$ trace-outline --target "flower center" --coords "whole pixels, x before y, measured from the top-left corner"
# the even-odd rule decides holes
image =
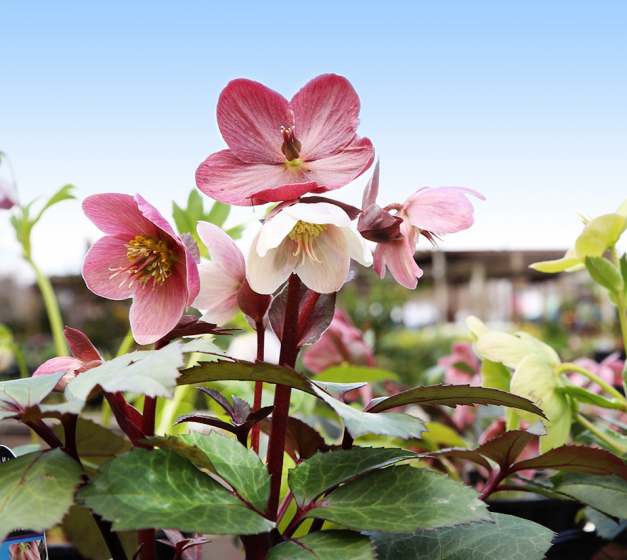
[[[284,140],[281,149],[282,152],[285,156],[288,162],[292,162],[298,159],[298,164],[300,164],[299,156],[302,145],[295,137],[295,127],[286,128],[282,126],[281,131]]]
[[[123,272],[131,276],[128,288],[131,288],[136,281],[142,284],[144,289],[151,280],[153,289],[158,285],[163,285],[165,281],[172,273],[173,256],[165,241],[143,235],[139,235],[125,244],[129,265],[125,267],[110,268],[114,273],[109,277],[112,278]],[[127,277],[120,283],[120,287],[126,282]]]
[[[321,262],[317,257],[313,248],[313,241],[328,229],[325,224],[314,224],[302,221],[298,221],[288,235],[289,239],[297,243],[297,248],[293,255],[297,256],[302,253],[301,267],[304,263],[306,258],[309,258],[312,264]]]

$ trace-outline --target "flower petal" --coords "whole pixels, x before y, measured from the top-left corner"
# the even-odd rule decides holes
[[[244,162],[253,163],[282,163],[287,160],[281,151],[283,141],[281,126],[288,128],[294,125],[294,115],[287,100],[276,92],[257,82],[245,79],[237,79],[230,82],[220,95],[217,108],[218,125],[224,139],[235,156]]]
[[[297,221],[301,220],[313,224],[332,224],[339,227],[351,227],[351,220],[347,213],[338,206],[324,202],[318,203],[298,203],[286,208],[281,212],[292,217]]]
[[[200,238],[206,246],[209,251],[212,262],[217,263],[223,266],[225,271],[229,271],[231,277],[242,282],[245,278],[245,263],[243,255],[231,237],[219,227],[209,222],[202,221],[198,222],[197,231]]]
[[[9,209],[18,203],[18,199],[15,190],[10,182],[4,178],[0,176],[0,209]]]
[[[268,251],[277,248],[284,240],[297,223],[299,218],[293,216],[289,213],[281,211],[272,218],[265,221],[258,235],[258,241],[256,245],[256,252],[258,256],[265,257]]]
[[[126,241],[115,237],[106,237],[99,240],[90,248],[83,262],[82,274],[88,288],[96,294],[107,299],[120,300],[126,299],[132,296],[134,290],[129,287],[130,279],[125,271],[111,278],[117,268],[128,266],[129,261],[126,255],[127,251],[125,245]]]
[[[196,172],[196,180],[198,188],[205,194],[213,199],[226,204],[245,206],[294,199],[318,187],[299,167],[289,167],[284,164],[247,163],[240,160],[229,150],[224,150],[213,154],[200,165]]]
[[[224,268],[219,262],[212,262],[199,265],[200,281],[200,291],[192,305],[203,312],[202,320],[223,326],[238,312],[237,293],[245,277],[238,281],[229,268]]]
[[[63,334],[74,357],[84,363],[100,361],[104,360],[87,336],[79,330],[66,326]]]
[[[194,258],[188,248],[184,244],[182,248],[185,255],[185,267],[187,291],[187,297],[185,307],[186,308],[190,307],[192,303],[199,293],[200,287],[200,282],[198,266]]]
[[[293,110],[296,126],[296,138],[302,143],[301,158],[308,160],[316,160],[336,153],[350,142],[355,135],[359,122],[360,101],[356,92],[350,83],[346,78],[333,74],[327,74],[316,77],[306,84],[292,99],[290,103]]]
[[[427,187],[419,190],[411,196],[404,204],[402,210],[408,215],[412,225],[421,229],[436,233],[454,233],[469,228],[474,222],[473,214],[474,210],[472,205],[466,197],[467,194],[472,194],[482,200],[486,199],[481,194],[473,190],[460,187],[447,187],[431,188]]]
[[[294,269],[298,258],[293,254],[295,250],[296,244],[289,240],[285,240],[276,248],[268,250],[264,257],[259,256],[257,246],[260,235],[258,234],[253,241],[250,250],[247,261],[247,279],[250,286],[254,291],[260,294],[272,294],[282,284],[286,281]]]
[[[374,172],[367,185],[364,191],[362,201],[362,209],[365,210],[369,207],[376,205],[376,199],[378,195],[379,187],[380,161],[378,160],[375,166]]]
[[[82,364],[78,358],[64,356],[62,357],[57,357],[47,360],[45,363],[38,367],[32,375],[33,377],[38,376],[70,371],[75,371],[80,368]]]
[[[398,283],[410,289],[415,289],[417,285],[417,279],[421,277],[423,273],[414,260],[413,252],[410,248],[406,238],[389,242],[391,243],[377,245],[374,256],[374,270],[382,279],[385,275],[386,265]]]
[[[304,164],[307,177],[318,184],[319,188],[313,191],[317,193],[341,188],[364,173],[371,165],[374,160],[374,149],[369,139],[356,137],[350,144],[337,153],[314,161],[307,160]]]
[[[160,229],[172,237],[177,244],[182,246],[183,244],[171,226],[158,210],[137,193],[135,199],[138,207],[143,216]]]
[[[348,246],[348,253],[351,258],[359,263],[363,266],[370,267],[373,263],[373,257],[371,252],[366,243],[365,239],[352,227],[347,227],[340,230],[347,242]]]
[[[309,289],[319,293],[330,293],[339,291],[345,282],[350,269],[350,258],[348,254],[348,243],[342,233],[336,228],[330,227],[327,231],[315,239],[313,243],[313,249],[320,263],[315,263],[306,258],[303,264],[298,266],[294,271]]]
[[[132,333],[137,343],[143,345],[153,343],[168,334],[177,324],[186,308],[188,293],[184,272],[175,267],[173,273],[162,285],[158,285],[153,288],[150,284],[144,288],[135,289],[134,299],[129,316]]]
[[[110,235],[114,235],[126,238],[126,243],[139,234],[149,235],[155,237],[159,229],[151,221],[142,214],[134,197],[125,194],[113,193],[91,195],[83,201],[82,208],[87,217],[103,232]]]

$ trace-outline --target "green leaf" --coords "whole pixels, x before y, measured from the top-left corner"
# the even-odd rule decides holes
[[[65,372],[61,372],[53,374],[14,380],[0,383],[0,420],[8,418],[20,417],[26,412],[38,406],[44,398],[50,394]]]
[[[377,560],[368,537],[352,531],[340,530],[326,530],[318,531],[300,538],[294,539],[271,548],[265,560]]]
[[[460,484],[441,474],[408,466],[400,466],[377,470],[344,485],[324,497],[306,516],[329,520],[356,530],[395,532],[412,532],[418,529],[430,529],[464,523],[490,520],[490,515],[485,504],[478,499],[478,494],[473,490]]]
[[[486,359],[482,360],[481,370],[482,384],[484,387],[497,389],[509,392],[511,380],[511,374],[507,367],[502,364]]]
[[[215,469],[205,452],[192,444],[182,440],[180,436],[169,436],[165,437],[152,437],[146,438],[140,443],[145,443],[165,450],[169,450],[182,457],[187,459],[196,465],[216,473]]]
[[[399,376],[390,371],[379,368],[373,368],[362,366],[334,366],[327,369],[321,373],[315,375],[315,381],[339,382],[343,383],[364,382],[375,382],[389,380],[399,381]]]
[[[171,451],[158,449],[151,451],[135,448],[131,452],[120,456],[102,466],[99,473],[78,495],[77,501],[113,523],[114,530],[142,529],[155,527],[214,534],[254,534],[270,530],[275,525],[250,509],[238,498],[213,479],[196,468],[193,464]]]
[[[623,279],[619,270],[614,264],[603,257],[585,257],[585,264],[592,279],[598,284],[612,292],[618,293],[624,291],[624,284]]]
[[[620,402],[616,400],[610,400],[605,398],[582,387],[572,386],[571,385],[555,389],[559,393],[564,393],[571,396],[580,403],[598,406],[609,409],[624,410],[624,405]]]
[[[126,440],[112,431],[106,428],[89,420],[78,418],[76,430],[76,444],[79,455],[84,464],[100,465],[122,453],[130,450],[131,444]],[[54,426],[53,431],[62,442],[65,443],[65,434],[62,423]]]
[[[379,412],[400,406],[411,404],[426,405],[442,405],[453,407],[460,405],[472,405],[476,404],[506,406],[529,412],[540,416],[544,416],[543,412],[529,400],[516,395],[495,389],[482,387],[473,387],[466,385],[433,385],[407,390],[377,402],[373,407],[369,408],[369,412]]]
[[[270,493],[270,475],[258,455],[251,449],[247,449],[236,439],[223,436],[215,432],[205,435],[195,432],[180,436],[182,441],[198,448],[208,456],[216,472],[236,490],[238,494],[260,512],[266,512]]]
[[[61,201],[74,199],[76,198],[71,192],[75,187],[69,184],[64,186],[51,197],[46,204],[39,213],[36,218],[31,221],[31,226],[37,223],[47,209]]]
[[[617,476],[598,476],[587,474],[569,474],[563,476],[555,486],[555,490],[594,508],[608,515],[621,518],[627,518],[627,481]]]
[[[334,398],[316,386],[313,386],[315,394],[329,405],[343,421],[346,428],[353,438],[369,433],[394,437],[398,437],[403,439],[418,438],[426,429],[423,421],[413,416],[402,413],[395,413],[379,414],[360,411]]]
[[[532,263],[529,267],[543,273],[557,273],[566,271],[571,272],[583,268],[583,265],[580,259],[575,255],[567,253],[562,259]]]
[[[206,221],[210,222],[214,224],[219,227],[222,227],[226,221],[229,215],[232,206],[215,201],[213,205],[207,216]],[[200,197],[197,191],[191,191],[197,194],[200,199]],[[190,203],[191,201],[191,194],[190,196]]]
[[[16,529],[25,528],[39,532],[46,530],[59,523],[74,501],[74,491],[81,481],[82,471],[77,463],[64,452],[59,449],[27,455],[0,464],[0,542],[11,532]]]
[[[111,554],[94,519],[92,514],[87,510],[79,506],[75,505],[70,508],[68,514],[63,518],[62,529],[65,534],[84,558],[88,558],[92,560],[110,560]],[[132,556],[137,549],[137,531],[117,533],[120,538],[129,558]]]
[[[607,214],[598,217],[587,223],[582,232],[576,241],[575,248],[577,256],[582,260],[589,256],[598,257],[603,255],[607,249],[614,246],[621,236],[625,228],[627,222],[624,215],[618,214]]]
[[[313,501],[323,493],[336,486],[358,476],[403,460],[420,457],[416,453],[396,448],[355,448],[348,450],[340,450],[323,453],[318,453],[309,459],[300,463],[294,469],[290,470],[288,479],[290,488],[298,505],[302,506]]]
[[[397,535],[381,533],[374,533],[370,535],[375,545],[379,560],[498,560],[502,559],[513,560],[542,560],[550,546],[554,534],[548,529],[536,523],[513,516],[492,513],[493,522],[476,523],[449,528],[437,529],[433,531],[422,531],[409,535]]]
[[[627,481],[627,466],[623,460],[608,451],[590,447],[569,445],[565,445],[549,451],[537,457],[517,463],[512,470],[517,471],[528,469],[548,469],[571,472],[591,474],[599,476],[617,475]]]

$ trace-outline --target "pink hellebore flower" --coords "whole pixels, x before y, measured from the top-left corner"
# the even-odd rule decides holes
[[[130,312],[130,323],[134,338],[140,344],[150,344],[162,338],[176,326],[183,313],[196,297],[199,290],[199,280],[197,267],[193,257],[183,242],[157,210],[141,197],[110,193],[90,196],[83,203],[83,209],[88,218],[107,236],[95,243],[88,252],[83,265],[83,276],[89,289],[98,295],[112,300],[134,299]]]
[[[620,359],[620,354],[616,352],[609,355],[599,363],[589,358],[582,358],[578,359],[574,362],[593,373],[609,384],[618,387],[622,385],[622,373],[626,363]],[[591,391],[597,393],[602,393],[602,388],[595,383],[591,382],[580,374],[576,372],[571,372],[568,377],[575,385],[582,386],[586,386]]]
[[[373,352],[364,340],[362,331],[353,325],[349,316],[344,310],[336,309],[331,325],[323,334],[319,341],[305,351],[303,355],[303,361],[306,367],[314,373],[319,373],[330,367],[346,364],[371,367],[376,367],[376,362]]]
[[[14,206],[18,204],[17,194],[16,194],[15,190],[9,181],[4,178],[0,176],[0,209],[10,209]]]
[[[78,330],[66,326],[64,332],[64,336],[72,353],[72,357],[65,356],[52,358],[44,363],[33,373],[33,377],[42,375],[58,373],[64,371],[66,372],[54,389],[56,391],[63,391],[68,382],[72,381],[78,374],[101,365],[104,361],[102,357],[85,334]]]
[[[451,384],[462,384],[481,385],[481,377],[477,370],[479,367],[479,361],[473,351],[471,344],[464,342],[459,342],[452,345],[452,354],[443,357],[438,361],[438,365],[446,368],[444,375],[444,382]],[[459,365],[468,367],[463,369]]]
[[[40,539],[36,541],[31,541],[12,544],[9,545],[9,560],[40,560],[41,556],[39,548]]]
[[[417,191],[402,204],[395,203],[386,207],[383,211],[396,210],[394,217],[401,218],[400,231],[402,238],[392,238],[387,242],[379,243],[374,254],[374,270],[382,279],[385,275],[387,266],[397,282],[410,289],[414,289],[423,272],[413,259],[420,233],[432,242],[438,235],[458,232],[468,228],[474,223],[473,208],[466,195],[471,194],[484,201],[484,196],[473,190],[461,187],[445,187],[433,188],[425,187]],[[373,216],[380,217],[382,210],[375,204],[379,186],[379,170],[378,165],[365,190],[363,198],[363,213],[360,217],[358,229],[363,233],[365,229],[371,233],[369,239],[375,240],[372,229]],[[391,230],[395,224],[388,224],[387,228]]]
[[[252,244],[248,259],[247,279],[252,289],[261,294],[271,294],[294,272],[310,290],[320,293],[330,293],[338,291],[346,280],[350,267],[351,258],[365,266],[372,265],[372,256],[364,240],[355,229],[345,211],[331,203],[298,203],[283,209],[265,222]]]
[[[321,193],[342,187],[363,173],[373,163],[374,151],[370,140],[356,136],[359,119],[360,101],[354,89],[344,77],[326,73],[310,81],[288,102],[284,97],[263,85],[250,80],[240,79],[231,81],[222,92],[218,101],[217,118],[220,131],[229,148],[213,154],[200,165],[196,173],[197,186],[203,193],[220,202],[242,206],[295,199],[309,192]]]

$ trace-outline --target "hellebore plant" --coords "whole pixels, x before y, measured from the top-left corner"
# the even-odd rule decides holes
[[[393,390],[365,383],[386,378],[361,336],[335,308],[336,294],[350,277],[351,260],[368,267],[373,261],[366,239],[376,243],[374,263],[381,277],[388,266],[399,283],[414,288],[421,273],[412,258],[419,234],[430,239],[470,227],[473,210],[465,195],[483,196],[464,188],[419,189],[404,204],[377,207],[378,168],[366,191],[362,209],[308,194],[336,190],[367,170],[374,156],[371,141],[356,137],[360,101],[347,79],[327,74],[311,81],[289,101],[255,81],[235,80],[226,87],[218,103],[218,124],[229,149],[210,156],[197,171],[198,188],[219,203],[206,215],[197,196],[190,196],[188,209],[174,208],[179,233],[140,195],[104,194],[88,197],[82,205],[86,214],[106,235],[88,251],[83,268],[84,281],[93,292],[108,299],[133,298],[129,322],[135,342],[155,348],[125,353],[106,361],[83,334],[70,327],[64,332],[74,357],[59,355],[41,366],[32,377],[0,383],[0,418],[24,422],[43,442],[40,448],[0,465],[0,538],[23,526],[39,532],[59,524],[87,558],[155,560],[155,529],[163,530],[178,560],[207,541],[197,534],[239,535],[248,560],[308,559],[321,558],[373,560],[440,558],[431,545],[437,540],[439,550],[455,549],[460,557],[540,560],[551,545],[552,531],[524,519],[490,512],[485,499],[510,486],[590,501],[563,482],[549,490],[538,482],[519,483],[519,472],[569,471],[622,488],[627,484],[627,468],[622,459],[604,449],[572,446],[550,433],[562,413],[578,398],[563,381],[544,382],[541,400],[525,381],[519,388],[507,369],[523,365],[527,357],[500,352],[480,341],[488,329],[477,322],[479,352],[497,369],[500,387],[443,384]],[[500,432],[475,448],[447,449],[424,441],[426,410],[451,421],[442,407],[494,405],[539,421],[529,428]],[[268,214],[248,251],[248,261],[221,227],[228,214],[227,204],[249,205],[280,201]],[[235,333],[223,326],[241,311],[257,335],[257,361],[250,362],[229,357],[214,341]],[[516,345],[557,378],[573,364],[562,364],[540,343],[514,336]],[[300,349],[319,343],[303,355],[314,373],[324,360],[316,352],[338,342],[329,365],[342,364],[333,380],[324,380],[325,371],[311,378],[298,370]],[[81,414],[100,395],[110,405],[121,433],[85,419]],[[452,464],[460,459],[474,461],[487,473],[480,493],[463,484]],[[281,344],[278,365],[264,361],[265,331],[269,325]],[[247,387],[255,382],[254,402],[225,393],[225,384]],[[174,422],[173,409],[203,397],[206,410],[183,414]],[[548,451],[525,461],[523,451],[548,436]],[[274,387],[273,403],[262,401],[262,383]],[[347,394],[358,389],[365,402],[347,404]],[[306,402],[308,414],[298,417],[295,402]],[[143,406],[130,404],[131,395],[143,396]],[[183,315],[191,305],[204,315]],[[173,435],[171,424],[191,430]],[[210,255],[210,262],[199,263],[198,255]]]

